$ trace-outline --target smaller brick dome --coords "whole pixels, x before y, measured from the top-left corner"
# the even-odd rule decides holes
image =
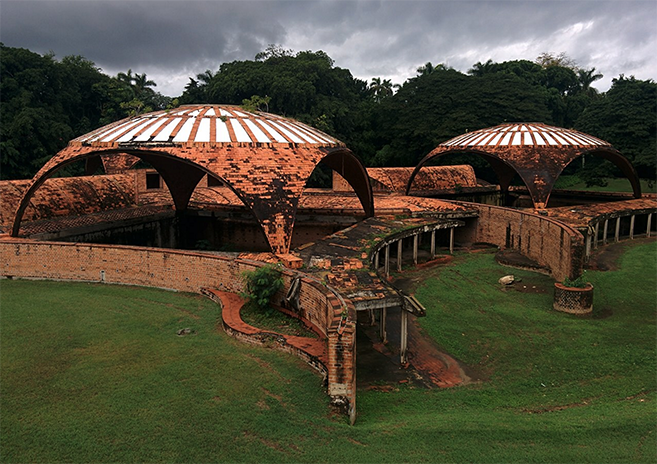
[[[641,197],[639,179],[631,163],[609,143],[592,136],[574,130],[555,127],[539,123],[510,123],[466,133],[442,143],[420,161],[411,175],[406,188],[407,194],[411,191],[416,175],[430,159],[452,153],[474,153],[486,159],[497,174],[502,191],[506,192],[514,176],[518,174],[526,186],[536,209],[545,209],[554,184],[565,168],[575,159],[585,154],[589,154],[607,159],[615,164],[631,182],[636,199]]]
[[[527,146],[539,147],[543,146],[564,147],[612,147],[609,143],[589,135],[573,130],[554,127],[539,123],[528,123],[524,124],[505,124],[464,134],[444,142],[439,146],[452,147],[484,147],[488,149],[493,148],[521,146]]]

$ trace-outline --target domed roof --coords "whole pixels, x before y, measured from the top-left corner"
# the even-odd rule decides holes
[[[159,111],[137,116],[111,124],[73,140],[70,144],[123,147],[204,144],[208,145],[243,144],[286,144],[305,145],[317,147],[343,147],[343,143],[316,129],[291,119],[268,113],[247,111],[238,106],[216,105],[186,105],[172,110]]]
[[[506,192],[515,174],[519,175],[526,186],[536,209],[545,209],[554,184],[565,168],[575,159],[585,154],[589,154],[607,159],[616,165],[630,181],[636,198],[641,196],[640,186],[637,174],[630,162],[609,143],[595,137],[574,130],[555,127],[539,123],[510,123],[479,130],[458,136],[440,144],[420,161],[411,175],[406,190],[408,194],[420,169],[431,159],[452,153],[474,153],[486,159],[497,174],[502,192]]]
[[[182,212],[187,208],[191,195],[203,176],[208,175],[221,180],[249,207],[260,224],[273,252],[286,254],[290,247],[298,203],[309,177],[319,162],[339,173],[352,185],[368,217],[375,213],[371,186],[364,166],[342,142],[300,122],[268,113],[247,111],[237,106],[208,104],[186,106],[167,111],[153,112],[116,122],[73,140],[42,167],[29,184],[17,209],[12,230],[14,237],[19,234],[21,218],[31,198],[43,182],[64,166],[78,160],[85,160],[89,174],[94,172],[103,164],[106,172],[127,170],[140,159],[150,164],[161,175],[171,194],[176,210]]]
[[[498,147],[525,146],[548,147],[609,147],[610,144],[593,136],[569,129],[560,128],[538,123],[527,123],[521,124],[514,123],[510,124],[504,124],[489,128],[467,133],[444,142],[439,146],[469,148],[480,147],[487,149]]]

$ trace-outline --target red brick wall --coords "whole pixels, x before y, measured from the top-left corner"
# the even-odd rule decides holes
[[[203,288],[212,288],[230,292],[240,292],[243,288],[242,273],[264,264],[259,262],[185,251],[129,246],[14,240],[0,241],[0,276],[44,279],[88,281],[135,285],[198,293]],[[304,276],[302,280],[299,300],[301,317],[306,319],[327,336],[329,345],[328,390],[334,403],[349,412],[355,412],[355,312],[352,304],[338,296],[335,292],[309,276]],[[289,270],[284,270],[285,287],[274,298],[274,303],[279,303],[285,296],[292,280],[298,275]],[[348,319],[340,323],[343,313],[349,315]]]
[[[514,249],[551,270],[552,276],[558,281],[562,281],[565,277],[576,278],[581,272],[583,263],[584,249],[583,236],[576,229],[547,217],[512,209],[467,202],[467,206],[476,208],[479,213],[474,240],[477,242],[490,243],[500,247]]]

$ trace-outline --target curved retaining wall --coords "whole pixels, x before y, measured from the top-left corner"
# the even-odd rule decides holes
[[[574,279],[581,274],[584,256],[584,239],[581,233],[574,228],[551,218],[528,212],[507,208],[474,203],[458,202],[478,211],[479,217],[476,223],[475,241],[492,244],[504,248],[517,250],[529,258],[550,269],[553,278],[558,281],[562,281],[567,277]]]
[[[237,294],[244,289],[242,273],[264,265],[260,262],[188,251],[128,246],[66,243],[62,242],[38,242],[25,240],[9,239],[0,242],[0,275],[7,277],[100,282],[162,288],[172,290],[199,293],[206,287]],[[355,419],[355,311],[351,302],[343,298],[333,290],[310,277],[283,268],[284,289],[273,298],[276,303],[282,302],[292,281],[297,276],[302,277],[299,293],[298,315],[308,321],[326,336],[328,345],[328,391],[334,405],[350,414],[352,423]]]

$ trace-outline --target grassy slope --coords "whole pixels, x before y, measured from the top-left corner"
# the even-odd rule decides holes
[[[649,462],[657,461],[655,311],[657,242],[631,247],[623,258],[623,271],[588,274],[596,287],[595,310],[610,317],[584,319],[551,311],[551,294],[528,294],[500,290],[497,279],[508,272],[523,276],[523,285],[551,284],[548,278],[498,267],[490,254],[459,256],[453,264],[429,272],[417,295],[429,311],[421,326],[449,352],[488,376],[490,380],[458,388],[430,391],[405,387],[392,392],[360,391],[356,427],[349,427],[343,418],[331,418],[319,378],[294,357],[264,348],[251,347],[229,338],[217,328],[218,307],[201,297],[153,290],[100,285],[15,281],[2,281],[0,461],[147,461],[206,462],[229,461],[398,462],[402,461]],[[175,332],[184,327],[195,329],[197,335],[178,337]]]

